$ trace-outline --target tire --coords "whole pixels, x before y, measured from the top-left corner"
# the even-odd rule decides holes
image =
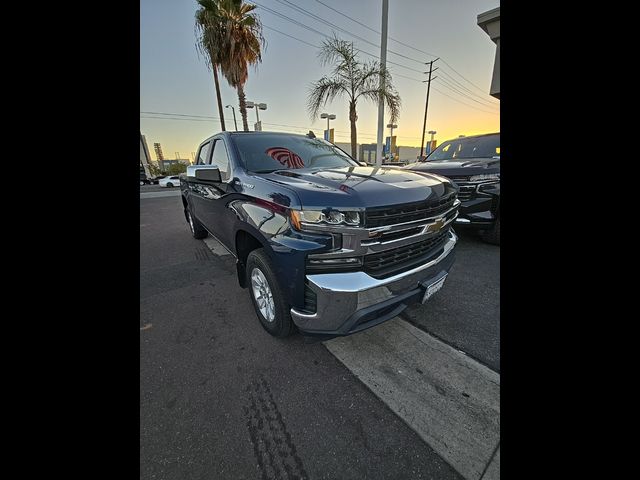
[[[496,245],[500,246],[500,216],[498,216],[491,229],[487,230],[481,232],[481,237],[485,242]]]
[[[192,216],[190,210],[186,207],[185,213],[187,220],[189,226],[192,234],[195,239],[203,239],[207,237],[208,233],[206,230],[198,220]]]
[[[294,330],[294,325],[290,315],[290,307],[277,280],[272,262],[262,248],[249,252],[246,264],[246,282],[253,305],[259,320],[265,330],[274,337],[283,338],[292,334]],[[270,291],[272,304],[270,308],[268,301],[263,304],[258,301],[256,296],[260,289],[267,299]],[[266,290],[261,282],[266,282]]]
[[[174,186],[173,183],[169,182],[165,185],[170,188]]]
[[[145,182],[141,181],[140,182],[140,186],[146,185],[145,184]]]

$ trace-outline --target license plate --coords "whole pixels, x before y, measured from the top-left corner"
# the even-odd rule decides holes
[[[437,281],[433,283],[427,287],[424,295],[422,301],[423,304],[433,295],[441,289],[446,279],[447,275],[445,275]]]

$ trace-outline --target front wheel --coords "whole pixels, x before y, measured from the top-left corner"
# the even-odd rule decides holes
[[[250,295],[257,315],[264,329],[273,336],[281,338],[293,334],[294,328],[290,313],[290,307],[277,281],[274,268],[269,258],[262,248],[250,252],[247,261],[246,272]]]
[[[173,183],[169,182],[165,185],[170,188],[174,186]]]
[[[491,228],[487,230],[481,232],[481,236],[484,241],[488,243],[496,245],[500,245],[500,215],[498,217]]]

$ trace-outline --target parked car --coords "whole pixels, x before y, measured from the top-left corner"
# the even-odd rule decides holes
[[[500,245],[500,132],[459,138],[444,142],[423,160],[406,166],[405,168],[414,171],[441,175],[452,180],[459,188],[458,197],[461,202],[459,215],[455,223],[479,229],[482,237],[487,242]]]
[[[180,185],[180,177],[176,175],[172,176],[168,176],[163,178],[159,180],[158,185],[161,187],[176,187]]]
[[[180,175],[181,195],[185,218],[195,238],[201,239],[210,234],[235,256],[239,285],[248,290],[258,318],[265,330],[276,337],[288,336],[297,327],[300,332],[317,340],[355,333],[395,317],[411,303],[425,302],[441,288],[454,261],[453,249],[458,239],[451,226],[457,215],[459,203],[455,186],[448,179],[395,168],[362,166],[343,151],[326,141],[306,135],[265,132],[222,132],[204,141],[198,148],[197,162]]]

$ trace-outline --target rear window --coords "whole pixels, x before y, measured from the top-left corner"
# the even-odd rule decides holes
[[[283,170],[307,168],[326,168],[352,166],[357,166],[356,162],[351,159],[348,155],[330,143],[320,139],[297,136],[259,134],[257,135],[238,135],[232,137],[239,151],[241,159],[246,169],[253,172],[262,173],[271,172],[277,170]]]

